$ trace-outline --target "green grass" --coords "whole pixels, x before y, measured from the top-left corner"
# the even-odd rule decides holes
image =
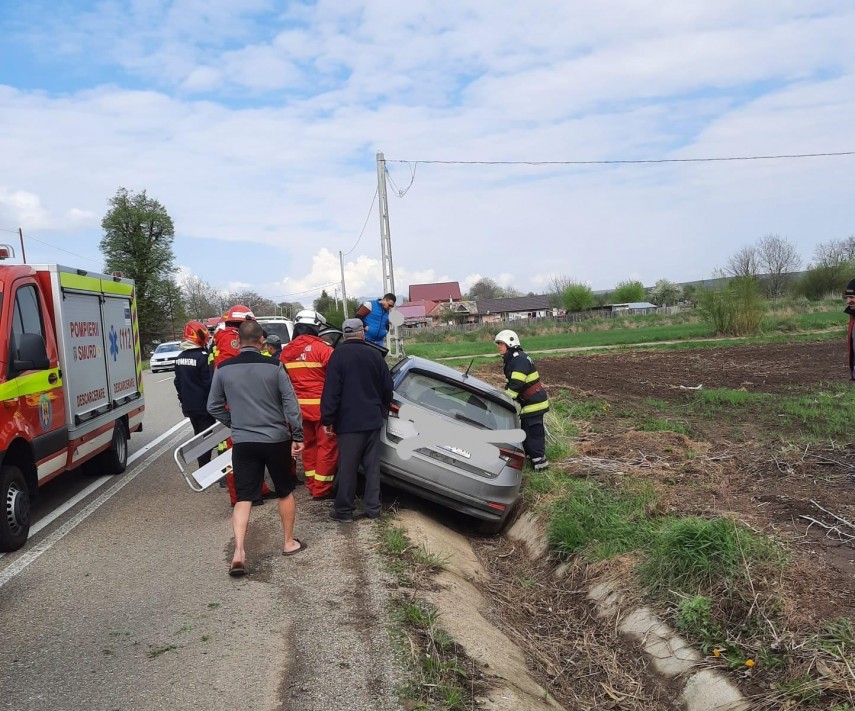
[[[664,418],[644,417],[636,421],[636,428],[641,431],[658,432],[672,432],[685,435],[689,434],[689,427],[684,423]]]
[[[567,479],[562,482],[566,495],[552,506],[548,528],[548,540],[553,547],[565,555],[583,553],[592,560],[599,560],[640,548],[649,542],[659,524],[652,516],[656,503],[656,497],[652,489],[644,485],[619,489],[607,488],[592,480]]]
[[[748,583],[752,567],[781,567],[787,561],[782,551],[767,538],[760,536],[726,518],[705,519],[694,517],[686,517],[666,522],[652,539],[648,557],[640,570],[642,577],[649,589],[670,595],[693,596],[704,591],[726,589],[732,594]]]

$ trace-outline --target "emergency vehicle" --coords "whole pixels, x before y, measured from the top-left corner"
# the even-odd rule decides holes
[[[65,471],[82,465],[95,474],[120,474],[127,467],[129,433],[141,431],[144,405],[138,322],[133,280],[56,265],[0,265],[0,551],[13,551],[24,545],[30,529],[31,503],[39,487]],[[0,261],[15,256],[12,247],[0,244]]]

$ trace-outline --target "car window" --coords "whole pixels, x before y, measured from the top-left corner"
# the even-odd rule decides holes
[[[180,343],[166,343],[160,345],[156,348],[155,353],[160,353],[169,352],[180,351]]]
[[[422,373],[410,372],[403,379],[396,389],[397,394],[406,399],[440,413],[490,429],[514,429],[517,425],[516,412],[480,394],[441,380],[435,379]]]
[[[275,335],[279,336],[283,345],[291,340],[287,324],[280,322],[259,322],[265,332],[269,335]]]

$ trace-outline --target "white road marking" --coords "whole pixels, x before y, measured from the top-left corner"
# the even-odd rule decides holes
[[[168,377],[156,381],[156,383],[158,383],[165,382],[170,380],[174,380],[174,377]]]
[[[30,537],[36,534],[92,493],[109,481],[116,481],[116,476],[101,476],[83,490],[40,520],[30,528]],[[140,449],[128,458],[128,466],[134,462],[186,424],[190,423],[188,419],[183,419],[166,432]],[[4,557],[7,553],[0,553],[0,560]],[[0,587],[4,584],[0,581]]]

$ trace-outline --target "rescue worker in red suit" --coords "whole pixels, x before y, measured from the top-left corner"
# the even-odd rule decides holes
[[[318,336],[321,326],[326,324],[324,317],[313,310],[302,310],[295,315],[294,339],[283,347],[280,358],[286,369],[301,408],[303,423],[305,449],[302,453],[305,475],[305,485],[314,499],[331,498],[338,464],[338,450],[335,435],[327,434],[320,421],[320,402],[329,360],[334,349]]]
[[[239,304],[231,307],[222,317],[214,333],[212,350],[214,369],[227,359],[237,356],[240,352],[240,342],[238,329],[241,323],[247,320],[255,320],[254,314],[248,307]],[[232,507],[237,503],[237,494],[234,482],[234,474],[229,474],[225,477]],[[218,451],[222,452],[232,447],[232,442],[230,438],[218,445]],[[265,480],[262,486],[262,497],[271,494],[270,490]],[[258,500],[252,505],[259,505],[264,501]]]

